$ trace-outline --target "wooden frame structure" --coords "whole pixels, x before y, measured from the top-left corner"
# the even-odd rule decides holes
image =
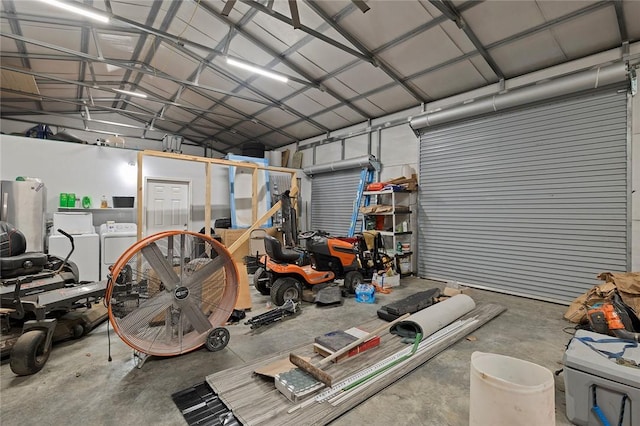
[[[257,200],[258,188],[258,171],[262,170],[289,173],[291,177],[291,184],[290,195],[295,198],[298,193],[298,188],[296,176],[298,169],[294,169],[282,167],[265,166],[254,163],[211,158],[149,150],[138,151],[137,162],[138,169],[137,178],[137,197],[138,201],[137,214],[137,239],[141,240],[142,236],[143,217],[145,208],[143,194],[144,179],[143,172],[143,157],[156,157],[201,163],[205,165],[205,216],[204,220],[205,234],[210,237],[211,221],[211,165],[252,169],[252,219],[253,223],[228,249],[232,255],[242,244],[248,240],[252,231],[259,227],[279,210],[281,206],[281,201],[276,202],[265,214],[258,218],[258,204]]]

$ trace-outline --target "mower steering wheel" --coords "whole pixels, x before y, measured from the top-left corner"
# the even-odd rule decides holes
[[[313,237],[317,235],[319,233],[316,231],[306,231],[299,234],[299,236],[300,239],[308,239]]]

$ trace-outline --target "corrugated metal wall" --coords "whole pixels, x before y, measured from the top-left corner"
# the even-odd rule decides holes
[[[320,230],[328,232],[332,235],[339,235],[346,236],[349,229],[354,204],[360,179],[361,168],[340,171],[313,175],[312,184],[311,209],[311,230]]]
[[[420,150],[419,240],[418,272],[421,277],[450,280],[536,298],[568,302],[598,282],[595,277],[601,271],[625,271],[627,267],[627,94],[608,89],[524,109],[483,117],[428,130],[421,135]]]

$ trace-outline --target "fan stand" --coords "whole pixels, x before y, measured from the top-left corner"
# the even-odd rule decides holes
[[[139,351],[137,350],[133,350],[133,356],[134,364],[137,369],[141,369],[145,363],[152,355],[147,354]]]
[[[217,327],[210,331],[205,342],[205,348],[211,352],[216,352],[225,348],[229,342],[230,336],[229,330],[223,327]],[[134,364],[137,369],[141,369],[145,363],[152,355],[133,349],[133,354]]]

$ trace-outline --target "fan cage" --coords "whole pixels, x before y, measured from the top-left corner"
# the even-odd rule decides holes
[[[166,231],[149,236],[135,243],[124,252],[113,266],[106,294],[110,322],[118,335],[127,345],[142,353],[158,356],[171,356],[186,353],[202,346],[210,330],[226,323],[234,308],[238,294],[238,271],[230,253],[221,243],[205,235],[186,231]],[[154,267],[145,254],[152,248],[162,255],[163,261],[160,266],[171,267],[179,280],[171,291],[159,277],[157,260]],[[211,327],[206,331],[198,331],[190,319],[185,309],[199,311],[206,316]],[[188,298],[181,304],[176,295],[176,291],[182,291],[188,288]],[[189,278],[197,273],[205,275],[192,282]]]

